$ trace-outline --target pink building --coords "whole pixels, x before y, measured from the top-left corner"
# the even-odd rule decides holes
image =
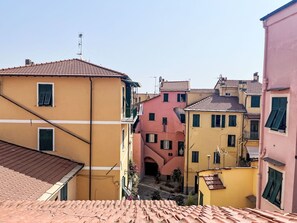
[[[262,96],[263,100],[261,124],[259,175],[257,207],[264,210],[282,210],[285,212],[297,212],[297,127],[297,28],[297,1],[294,0],[262,18],[265,30],[265,49],[264,68]]]
[[[134,143],[133,147],[134,153],[134,160],[139,169],[141,176],[145,175],[156,175],[159,170],[162,175],[172,176],[173,170],[179,168],[183,174],[184,162],[184,151],[185,129],[185,114],[183,109],[186,105],[186,93],[189,89],[189,81],[161,81],[160,92],[158,96],[146,101],[142,103],[139,119],[134,136]]]

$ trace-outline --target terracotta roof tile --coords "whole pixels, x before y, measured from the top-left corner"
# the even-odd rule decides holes
[[[263,211],[249,208],[240,209],[229,207],[205,206],[177,206],[174,201],[143,201],[47,201],[43,202],[37,201],[0,201],[0,220],[7,223],[14,222],[104,222],[192,222],[208,223],[212,222],[221,223],[231,223],[240,222],[244,223],[261,222],[269,223],[276,222],[297,222],[297,214],[286,214],[278,212]]]
[[[165,81],[161,83],[160,90],[161,92],[172,91],[188,91],[189,89],[189,81]]]
[[[246,110],[243,105],[239,104],[239,102],[238,97],[230,96],[219,96],[218,94],[214,94],[212,95],[207,97],[185,108],[185,110],[204,111],[215,111],[234,112],[246,112]]]
[[[68,60],[64,60],[46,63],[43,63],[23,66],[10,68],[0,69],[0,76],[60,76],[91,77],[127,77],[127,75],[123,73],[116,71],[100,66],[78,59],[72,59]]]
[[[1,178],[0,187],[0,200],[36,200],[42,195],[51,187],[77,166],[84,166],[76,162],[53,155],[47,154],[42,152],[19,146],[6,142],[0,140],[0,180]]]
[[[252,80],[224,80],[223,83],[225,84],[220,86],[225,87],[233,87],[238,88],[239,86],[239,82],[246,82],[246,87],[247,85],[246,92],[247,94],[254,95],[261,95],[262,89],[262,84],[260,82]],[[219,86],[221,82],[219,80],[215,87],[216,88],[218,88],[218,84]]]

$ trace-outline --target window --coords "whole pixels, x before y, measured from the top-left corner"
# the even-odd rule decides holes
[[[158,135],[156,134],[146,134],[146,142],[149,143],[157,143],[158,139]]]
[[[260,107],[260,96],[251,96],[251,107],[258,108]]]
[[[193,127],[200,127],[200,115],[198,114],[193,114],[193,125],[192,123]]]
[[[167,125],[167,117],[163,117],[162,119],[162,123],[163,125]]]
[[[220,164],[220,153],[218,152],[214,152],[214,158],[213,163],[216,164]]]
[[[253,140],[258,140],[259,138],[259,121],[257,120],[251,120],[250,123],[250,139]]]
[[[38,84],[38,106],[53,106],[53,84]]]
[[[168,102],[169,101],[169,97],[168,93],[164,93],[163,96],[163,100],[164,102]]]
[[[178,141],[178,156],[184,156],[184,142],[182,141]]]
[[[199,161],[199,151],[192,151],[192,163],[198,163]]]
[[[228,147],[235,147],[236,137],[235,135],[228,135]]]
[[[287,98],[285,97],[273,97],[272,100],[272,108],[266,123],[265,126],[266,127],[270,128],[271,130],[285,132],[286,128],[286,118],[287,102]]]
[[[236,122],[236,117],[238,116],[234,115],[229,115],[229,127],[235,127],[237,123]]]
[[[166,140],[161,140],[160,144],[162,145],[160,145],[161,149],[165,149],[170,150],[172,149],[172,141]]]
[[[60,191],[60,199],[61,201],[66,200],[68,200],[68,184],[66,183],[62,188]]]
[[[39,131],[39,150],[44,151],[53,151],[54,149],[54,139],[53,132],[54,134],[54,129],[50,129],[40,128]]]
[[[278,171],[277,171],[274,169],[269,167],[268,176],[268,181],[264,190],[262,197],[266,199],[270,202],[279,207],[281,206],[281,200],[282,182],[282,178],[283,180],[282,173]]]
[[[186,94],[177,94],[177,102],[185,102],[186,100]]]
[[[211,118],[212,119],[211,122],[211,127],[218,127],[225,128],[225,115],[212,115]]]
[[[173,156],[173,154],[172,153],[168,153],[168,156]]]
[[[185,114],[180,114],[180,119],[181,123],[185,123],[186,121]]]
[[[155,119],[155,113],[149,113],[149,121],[154,121]]]

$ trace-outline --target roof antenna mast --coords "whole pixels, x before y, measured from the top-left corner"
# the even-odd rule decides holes
[[[82,41],[83,35],[84,34],[80,33],[78,35],[79,40],[78,38],[78,51],[77,55],[79,55],[81,60],[82,58]]]

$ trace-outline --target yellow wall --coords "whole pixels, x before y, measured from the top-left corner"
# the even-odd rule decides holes
[[[237,208],[242,208],[247,207],[254,208],[256,203],[253,203],[245,197],[252,195],[256,196],[257,172],[257,168],[233,168],[231,169],[222,169],[215,171],[204,171],[200,173],[199,183],[200,187],[199,189],[204,195],[204,205],[229,206]],[[202,176],[214,175],[212,174],[217,174],[226,188],[218,190],[209,190]]]
[[[93,171],[92,198],[105,199],[119,199],[121,196],[121,178],[127,171],[128,150],[131,149],[128,143],[128,129],[129,123],[123,121],[124,116],[122,113],[122,87],[124,85],[119,78],[93,78],[93,146],[93,156],[92,161]],[[60,126],[89,141],[90,89],[90,83],[88,78],[29,77],[1,77],[1,93],[7,96],[49,120],[53,120]],[[51,153],[78,161],[85,164],[85,168],[79,174],[77,181],[77,199],[88,199],[88,187],[89,145],[58,129],[46,123],[42,123],[39,118],[21,109],[0,97],[0,139],[35,149],[38,149],[38,128],[43,127],[54,128],[54,137],[55,151]],[[54,83],[54,107],[37,107],[37,83]],[[125,140],[124,151],[122,148],[122,129],[125,128]],[[116,164],[115,169],[105,176],[109,169]]]
[[[194,181],[196,172],[202,170],[206,170],[208,167],[208,160],[207,156],[210,155],[209,164],[209,168],[215,168],[231,166],[236,166],[237,156],[238,151],[242,145],[239,141],[241,137],[243,115],[242,113],[212,112],[206,112],[186,111],[187,118],[186,139],[186,144],[189,139],[189,145],[185,147],[189,148],[189,156],[187,154],[187,149],[186,150],[185,158],[189,157],[189,175],[188,183],[189,187],[194,187]],[[211,115],[226,115],[225,128],[211,128]],[[213,164],[214,157],[213,156],[214,152],[216,152],[218,147],[223,150],[227,152],[225,155],[221,155],[221,164]],[[193,114],[200,114],[200,127],[192,127],[192,121]],[[229,127],[228,124],[229,119],[229,115],[237,115],[237,127]],[[228,147],[228,135],[236,135],[236,147]],[[199,163],[192,163],[192,151],[199,151]],[[187,162],[185,162],[185,172],[187,169]],[[189,122],[190,124],[189,129],[188,126]],[[190,119],[188,115],[189,115],[190,113]],[[186,182],[186,176],[185,179]]]
[[[211,95],[211,94],[213,94],[208,91],[203,92],[203,91],[196,92],[194,91],[190,91],[188,92],[187,93],[187,105],[189,105],[199,101]]]

